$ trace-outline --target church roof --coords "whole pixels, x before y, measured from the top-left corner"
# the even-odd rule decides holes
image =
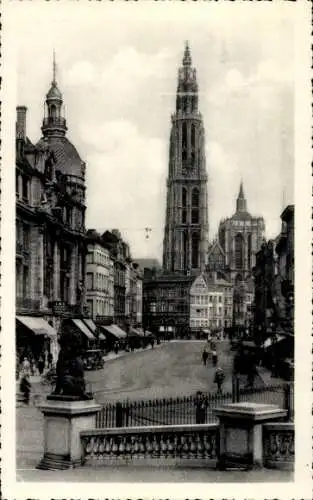
[[[225,253],[218,240],[219,239],[217,239],[213,241],[211,245],[209,245],[208,252],[208,256],[210,256],[213,251],[217,248],[224,257]]]
[[[71,175],[83,179],[84,175],[83,163],[76,149],[70,141],[65,137],[58,137],[52,136],[45,139],[41,138],[37,144],[37,147],[42,148],[47,146],[48,143],[49,149],[53,152],[56,160],[56,164],[55,168],[60,171],[64,175]]]
[[[233,220],[249,220],[253,219],[252,215],[247,211],[236,211],[236,213],[230,218]]]

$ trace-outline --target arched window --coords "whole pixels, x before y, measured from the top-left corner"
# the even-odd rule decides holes
[[[196,133],[195,126],[193,123],[191,126],[191,147],[194,148],[195,148],[196,137]]]
[[[183,122],[182,127],[182,149],[187,148],[187,123],[185,122]]]
[[[191,203],[192,207],[191,220],[192,224],[198,224],[199,222],[199,192],[198,188],[194,188],[192,191],[192,196]]]
[[[56,107],[55,105],[51,105],[51,118],[54,119],[56,118]]]
[[[198,268],[199,266],[199,235],[195,233],[192,236],[192,268]]]
[[[182,189],[182,222],[184,225],[187,221],[187,190],[184,186]]]
[[[243,238],[241,234],[237,234],[235,238],[235,264],[237,269],[242,269],[243,265]]]

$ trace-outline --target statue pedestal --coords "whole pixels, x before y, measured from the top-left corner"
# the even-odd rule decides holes
[[[55,398],[51,400],[47,399],[39,408],[44,415],[44,454],[37,468],[47,470],[73,468],[82,465],[82,449],[80,437],[80,432],[84,430],[90,430],[95,428],[96,413],[102,408],[93,400],[66,400],[66,398]]]
[[[220,431],[219,446],[219,457],[217,466],[221,471],[230,468],[241,468],[250,469],[263,467],[263,449],[262,424],[273,421],[278,421],[284,419],[288,411],[280,409],[277,405],[260,404],[251,402],[243,402],[224,405],[213,411],[219,418],[220,423],[219,427]]]

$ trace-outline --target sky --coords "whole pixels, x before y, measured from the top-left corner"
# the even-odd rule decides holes
[[[98,4],[18,2],[18,11],[11,7],[16,32],[17,64],[17,104],[27,106],[27,135],[34,143],[40,138],[44,99],[51,83],[53,48],[56,53],[58,85],[63,94],[68,130],[67,136],[76,147],[87,166],[87,204],[86,227],[100,230],[118,228],[130,246],[133,258],[156,257],[161,261],[163,238],[171,115],[174,111],[178,69],[181,64],[185,41],[189,41],[193,64],[197,70],[199,89],[199,109],[203,116],[206,138],[206,162],[208,177],[210,241],[215,237],[220,219],[233,215],[240,182],[242,178],[250,214],[265,218],[267,238],[275,237],[280,231],[280,215],[284,206],[294,202],[294,53],[293,11],[262,8],[251,9],[248,4],[235,10],[216,8],[209,1],[192,5],[137,5],[103,2]],[[151,228],[149,239],[145,238],[145,227]]]

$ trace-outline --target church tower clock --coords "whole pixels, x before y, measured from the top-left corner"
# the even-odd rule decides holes
[[[166,216],[163,249],[163,269],[169,272],[196,273],[205,269],[208,242],[207,177],[205,159],[205,137],[202,117],[198,110],[198,87],[196,73],[196,69],[192,67],[192,62],[189,46],[186,42],[182,65],[179,70],[175,112],[172,116],[172,125],[170,137],[169,162],[167,185],[167,197]]]

